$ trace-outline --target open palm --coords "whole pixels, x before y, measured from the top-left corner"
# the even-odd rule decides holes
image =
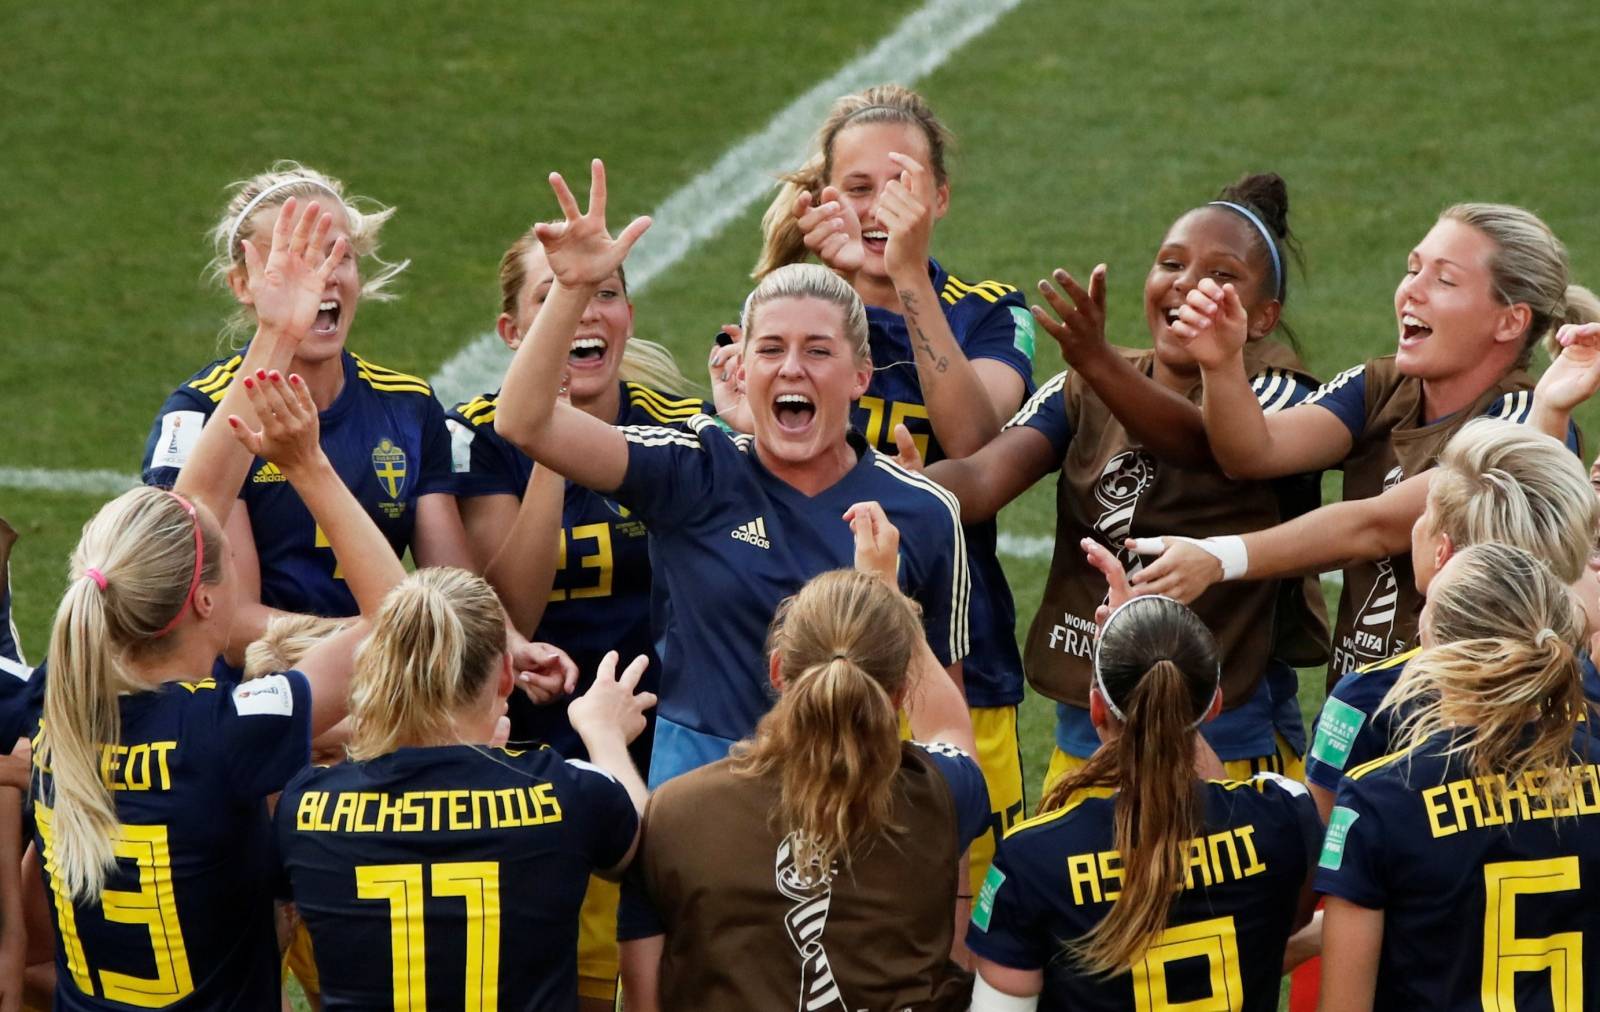
[[[348,243],[342,236],[324,254],[324,248],[334,218],[322,212],[315,200],[301,209],[293,196],[284,202],[272,232],[270,249],[264,260],[253,242],[242,239],[247,275],[247,287],[259,326],[297,341],[305,336],[314,321],[329,278],[348,252]]]

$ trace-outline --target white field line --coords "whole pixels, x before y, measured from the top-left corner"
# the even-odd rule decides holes
[[[843,66],[772,117],[764,128],[731,147],[711,167],[668,196],[652,214],[653,226],[630,255],[628,270],[631,290],[639,292],[701,244],[711,238],[773,188],[776,176],[802,162],[810,136],[836,97],[887,80],[910,85],[939,67],[955,52],[1020,4],[1023,0],[927,0],[866,53]],[[497,386],[509,362],[509,353],[493,331],[476,337],[442,366],[430,382],[446,407]],[[137,476],[112,472],[0,467],[0,488],[116,495],[137,483]]]

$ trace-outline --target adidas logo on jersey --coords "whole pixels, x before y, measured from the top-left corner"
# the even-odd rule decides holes
[[[730,533],[733,538],[763,549],[770,549],[771,543],[766,535],[764,517],[760,517],[739,526]]]
[[[256,471],[252,478],[252,483],[267,483],[286,482],[286,478],[275,464],[269,461]]]

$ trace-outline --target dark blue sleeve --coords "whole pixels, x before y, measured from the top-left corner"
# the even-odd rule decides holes
[[[217,404],[185,384],[171,394],[160,409],[148,436],[142,460],[141,480],[147,485],[169,488],[175,484],[179,472],[198,440],[203,427]]]
[[[1064,388],[1069,372],[1063,371],[1041,385],[1026,401],[1004,428],[1026,427],[1037,431],[1049,440],[1057,460],[1064,459],[1073,434],[1072,426],[1066,410]]]
[[[1292,813],[1304,861],[1301,876],[1302,882],[1316,865],[1323,842],[1324,830],[1314,801],[1305,785],[1281,774],[1265,771],[1253,777],[1263,795],[1278,800],[1287,805]]]
[[[39,708],[36,704],[36,697],[43,697],[35,680],[43,681],[44,674],[19,665],[13,671],[5,659],[0,659],[0,754],[9,754],[18,739],[31,736],[36,727],[39,716]]]
[[[719,460],[742,454],[729,434],[720,429],[711,419],[698,417],[691,421],[692,431],[656,426],[620,426],[629,452],[625,478],[611,497],[642,518],[647,525],[679,526],[688,518],[698,515],[714,485]]]
[[[1316,892],[1337,897],[1370,909],[1382,909],[1386,903],[1388,891],[1384,870],[1386,866],[1385,836],[1378,808],[1373,802],[1371,784],[1346,778],[1340,785],[1325,834],[1314,882]]]
[[[1301,403],[1317,405],[1333,413],[1349,430],[1353,439],[1359,439],[1365,429],[1366,422],[1365,373],[1366,365],[1362,364],[1343,371],[1305,398]]]
[[[928,504],[925,521],[920,515],[915,529],[890,511],[891,519],[900,523],[903,550],[910,532],[915,541],[912,565],[903,571],[907,594],[921,607],[924,632],[929,646],[942,665],[950,666],[970,653],[970,613],[971,579],[964,531],[959,522],[959,506],[950,494],[934,485],[930,489],[939,502]]]
[[[421,409],[422,472],[417,491],[418,497],[436,493],[457,494],[458,485],[452,462],[451,438],[445,422],[444,410],[435,397],[428,395]]]
[[[1047,907],[1040,903],[1035,886],[1029,880],[1027,862],[1014,859],[1021,846],[1015,837],[1001,842],[978,894],[973,900],[970,926],[966,939],[967,948],[982,958],[1014,969],[1033,970],[1044,968],[1059,952],[1059,942],[1051,936],[1047,926]]]
[[[213,746],[217,751],[235,794],[251,800],[281,791],[294,775],[308,766],[310,753],[311,689],[304,674],[293,670],[227,686],[219,686],[211,703],[214,708]]]
[[[1376,755],[1358,755],[1358,746],[1363,753],[1371,750],[1371,742],[1363,740],[1363,732],[1370,739],[1371,719],[1382,699],[1382,692],[1373,692],[1374,680],[1356,672],[1343,676],[1327,698],[1317,719],[1312,744],[1306,758],[1307,781],[1331,792],[1337,789],[1345,771]]]
[[[575,804],[581,813],[584,832],[583,847],[592,867],[599,870],[608,870],[616,867],[627,854],[637,834],[639,821],[630,796],[618,780],[603,769],[581,760],[567,759],[566,766],[576,793]]]
[[[1251,386],[1265,414],[1272,414],[1305,401],[1315,393],[1317,389],[1304,382],[1298,375],[1290,371],[1276,368],[1267,368],[1251,379]]]
[[[492,423],[476,426],[465,418],[454,414],[446,421],[451,441],[452,463],[457,485],[457,495],[466,498],[505,494],[521,497],[527,484],[521,480],[514,455],[521,453],[493,432]]]
[[[957,336],[964,353],[969,360],[988,359],[1002,362],[1016,371],[1025,382],[1025,392],[1034,390],[1033,367],[1036,340],[1035,322],[1020,293],[1012,291],[992,304],[986,304],[981,314]]]
[[[990,805],[987,786],[980,767],[970,755],[956,746],[941,742],[911,742],[927,754],[935,767],[943,776],[950,789],[956,810],[960,841],[963,849],[989,829]]]

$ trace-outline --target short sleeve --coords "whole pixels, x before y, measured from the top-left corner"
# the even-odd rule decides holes
[[[639,820],[628,792],[617,779],[599,767],[578,759],[567,759],[565,764],[576,791],[575,804],[582,813],[584,832],[584,852],[593,868],[603,870],[614,868],[622,861],[633,844],[638,830]]]
[[[1359,439],[1366,427],[1366,365],[1362,364],[1345,370],[1311,393],[1301,403],[1321,407],[1333,413],[1350,432],[1353,439]]]
[[[1370,744],[1361,740],[1369,729],[1372,713],[1380,699],[1372,701],[1366,685],[1372,681],[1357,672],[1342,677],[1325,701],[1317,719],[1312,743],[1306,758],[1307,781],[1331,792],[1337,790],[1344,771],[1374,756],[1357,754],[1358,743],[1364,751],[1370,751]]]
[[[740,453],[731,437],[717,426],[709,416],[697,416],[689,422],[692,432],[661,426],[619,426],[628,450],[628,461],[624,479],[614,494],[615,500],[640,516],[647,525],[673,527],[689,516],[697,513],[706,500],[707,490],[713,487],[713,474],[718,454]]]
[[[985,959],[1014,969],[1031,970],[1043,968],[1058,951],[1058,942],[1049,935],[1043,912],[1036,901],[1033,887],[1013,858],[1017,847],[1015,838],[1001,842],[978,894],[974,898],[966,945],[975,954]]]
[[[647,803],[640,831],[639,849],[621,884],[617,926],[618,941],[630,941],[666,934],[666,924],[651,894],[650,887],[650,868],[659,844],[653,844],[651,837],[652,822],[661,794],[657,791]]]
[[[455,494],[459,486],[453,468],[450,433],[445,422],[444,410],[435,397],[428,395],[422,407],[421,418],[422,475],[417,490],[417,496],[439,493]]]
[[[951,744],[940,742],[911,742],[926,753],[945,780],[951,792],[957,816],[960,844],[964,848],[988,829],[990,817],[990,804],[987,786],[978,763],[965,751]]]
[[[907,593],[921,608],[924,631],[930,647],[942,665],[949,666],[965,657],[970,651],[969,615],[971,584],[964,531],[959,522],[959,508],[946,491],[938,490],[933,493],[946,508],[934,507],[935,516],[919,546],[919,563],[914,574],[909,575]]]
[[[1316,866],[1323,842],[1324,829],[1314,801],[1305,785],[1283,775],[1269,771],[1262,771],[1253,778],[1263,793],[1280,798],[1292,810],[1304,860],[1301,881]]]
[[[469,498],[506,494],[520,497],[525,489],[525,483],[521,483],[512,453],[519,452],[492,432],[492,425],[486,424],[481,428],[453,413],[446,421],[451,447],[451,465],[455,475],[458,497]]]
[[[1385,837],[1379,814],[1370,797],[1372,783],[1346,779],[1339,788],[1326,830],[1315,877],[1316,892],[1338,897],[1370,909],[1382,909],[1387,900]]]
[[[1064,389],[1069,372],[1063,371],[1044,383],[1027,399],[1019,410],[1005,425],[1005,429],[1024,427],[1037,431],[1049,441],[1055,456],[1059,460],[1065,457],[1073,432],[1066,408]]]
[[[147,485],[169,488],[175,484],[179,473],[199,439],[201,432],[215,405],[209,398],[195,392],[186,384],[173,392],[162,406],[148,435],[142,460],[141,480]]]
[[[44,668],[32,669],[0,656],[0,754],[9,754],[18,738],[33,736],[42,708]]]
[[[1020,375],[1027,391],[1033,390],[1033,363],[1036,341],[1035,321],[1020,293],[1013,291],[998,299],[962,336],[960,341],[963,352],[969,360],[989,359],[1007,364]]]
[[[219,686],[215,691],[214,746],[218,751],[235,795],[252,800],[282,790],[292,777],[308,765],[310,753],[311,689],[305,675],[293,670],[227,686]]]
[[[1264,413],[1270,415],[1305,401],[1315,393],[1316,389],[1306,383],[1295,373],[1285,369],[1269,368],[1257,374],[1251,381],[1251,386]]]

